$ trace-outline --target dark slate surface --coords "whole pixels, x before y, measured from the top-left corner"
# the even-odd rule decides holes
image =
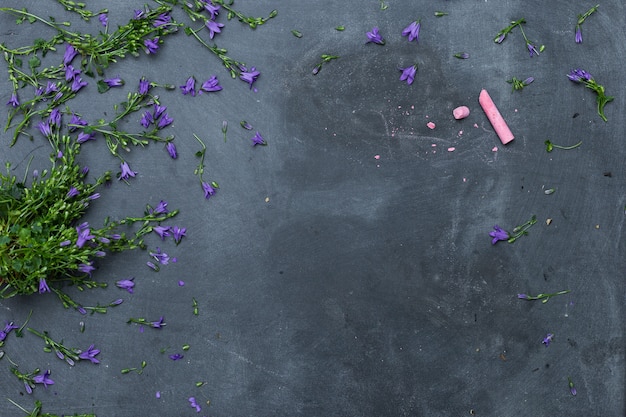
[[[96,118],[110,113],[143,74],[152,81],[181,85],[190,74],[200,80],[216,74],[225,90],[192,98],[177,91],[160,94],[172,117],[180,158],[173,162],[159,144],[131,151],[127,159],[140,174],[128,185],[116,182],[93,207],[88,220],[140,214],[146,205],[164,199],[181,213],[171,222],[188,228],[188,236],[179,247],[151,236],[148,246],[161,248],[179,260],[156,273],[146,269],[147,252],[123,253],[101,261],[95,278],[108,282],[135,276],[136,290],[132,296],[114,287],[72,295],[87,306],[124,297],[125,303],[104,315],[84,316],[62,307],[52,294],[0,301],[0,318],[22,323],[32,309],[30,325],[76,348],[95,343],[102,351],[99,366],[81,363],[72,368],[57,359],[32,335],[7,340],[0,376],[3,395],[30,409],[38,398],[46,411],[58,413],[94,412],[99,416],[197,416],[186,400],[194,395],[206,416],[436,416],[440,415],[521,416],[624,416],[624,226],[626,198],[624,178],[626,11],[622,1],[606,0],[584,26],[584,44],[574,44],[575,17],[594,4],[568,1],[388,1],[384,11],[378,1],[235,1],[236,9],[263,17],[276,8],[279,16],[254,31],[232,20],[215,39],[230,55],[261,70],[256,91],[229,77],[218,60],[182,32],[169,38],[157,56],[126,59],[108,70],[107,76],[123,76],[127,87],[99,96],[93,83],[71,105]],[[489,90],[517,139],[502,147],[477,102],[481,87]],[[564,76],[575,66],[589,70],[616,100],[606,106],[607,124],[597,117],[594,94]],[[40,25],[15,26],[13,17],[0,13],[0,40],[13,48],[52,34]],[[28,396],[10,370],[9,358],[23,369],[50,369],[57,384]],[[23,173],[26,155],[34,149],[42,170],[47,152],[40,137],[8,149],[9,135],[4,133],[2,156]],[[217,195],[206,202],[193,172],[199,147],[192,134],[199,134],[207,144],[207,176],[222,186]],[[547,48],[539,57],[529,58],[518,29],[500,46],[492,41],[498,31],[519,17],[527,17],[526,36]],[[492,246],[488,234],[494,224],[510,229],[535,214],[539,222],[519,242]],[[74,21],[76,28],[95,31],[98,23],[84,24],[52,2],[6,1],[2,3]],[[96,172],[117,168],[118,163],[98,141],[88,143],[80,157]],[[90,3],[88,8],[109,7],[111,25],[124,24],[142,2],[114,1]],[[166,318],[166,328],[142,332],[125,323],[129,317]],[[566,290],[573,292],[544,303],[519,301],[515,295]],[[268,140],[268,147],[250,147],[250,133],[237,126],[242,119],[251,123]],[[399,36],[404,27],[421,16],[423,29],[417,44]],[[548,138],[561,145],[584,141],[578,150],[546,153],[543,143]],[[419,63],[415,84],[400,83],[398,68]],[[512,92],[507,78],[535,76],[535,82],[521,92]],[[387,45],[365,44],[365,33],[378,25]],[[340,55],[315,76],[310,73],[322,54]],[[463,104],[473,111],[466,120],[454,121],[451,110]],[[1,72],[0,95],[5,103],[11,94],[5,70]],[[0,415],[23,415],[14,405],[2,399]],[[145,359],[145,373],[121,375],[122,368],[137,366]],[[181,361],[172,362],[166,355],[181,351],[183,344],[191,345]],[[548,332],[556,335],[549,348],[540,343]],[[222,120],[230,122],[226,143],[221,135]],[[578,396],[569,393],[567,376],[575,382]],[[192,297],[198,300],[200,316],[192,315]],[[451,56],[464,50],[472,56],[466,61]],[[435,10],[449,11],[449,16],[434,18]],[[188,22],[178,10],[175,19]]]

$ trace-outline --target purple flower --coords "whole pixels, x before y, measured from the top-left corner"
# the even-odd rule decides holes
[[[87,141],[92,140],[95,138],[95,134],[91,133],[88,133],[90,134],[81,131],[78,135],[77,138],[77,143],[81,144],[86,142]]]
[[[173,118],[170,118],[166,112],[160,119],[157,124],[158,129],[161,129],[169,125],[173,122]]]
[[[543,344],[547,347],[548,347],[553,339],[554,335],[550,333],[549,332],[543,340],[542,339],[542,344]]]
[[[149,255],[153,257],[155,261],[159,262],[162,265],[168,265],[170,260],[170,258],[168,254],[160,251],[162,250],[158,247],[157,247],[155,252],[149,252]]]
[[[368,39],[367,43],[372,42],[380,45],[384,45],[386,43],[385,42],[382,36],[380,35],[378,27],[373,27],[372,31],[366,33]]]
[[[71,240],[65,240],[61,242],[60,242],[59,246],[61,247],[65,247],[70,245],[71,244]]]
[[[201,87],[201,90],[207,92],[214,92],[222,90],[222,88],[219,84],[218,78],[214,75],[212,77],[204,82],[203,83]]]
[[[207,20],[206,22],[206,26],[209,30],[210,34],[209,35],[210,39],[214,38],[215,34],[220,33],[221,33],[221,28],[223,28],[225,24],[215,22],[214,20]]]
[[[495,39],[495,42],[499,44],[501,44],[503,42],[506,37],[506,33],[501,33],[499,37]]]
[[[100,349],[95,349],[94,344],[91,344],[87,350],[87,351],[82,352],[79,354],[79,358],[83,360],[88,360],[92,363],[96,364],[100,363],[100,361],[94,357],[100,353]]]
[[[535,55],[539,55],[539,53],[535,46],[530,43],[527,43],[527,47],[529,51],[529,54],[531,58]]]
[[[33,382],[39,384],[43,384],[45,388],[49,385],[53,385],[54,381],[53,380],[49,378],[50,374],[50,370],[48,370],[42,375],[37,375],[33,377]]]
[[[153,270],[158,272],[159,271],[159,267],[154,264],[153,262],[149,261],[145,263],[149,268],[153,269]]]
[[[81,228],[80,226],[76,228],[76,230],[78,235],[77,239],[76,244],[77,247],[82,248],[86,242],[90,240],[95,238],[95,236],[90,234],[90,229],[87,227]]]
[[[119,180],[126,180],[130,178],[128,177],[134,177],[137,173],[130,168],[127,162],[123,161],[120,166],[121,170],[121,173],[118,179]]]
[[[528,299],[528,298],[527,294],[521,293],[517,295],[517,298],[520,299]]]
[[[61,114],[58,108],[54,108],[51,112],[48,118],[48,122],[50,125],[59,127],[61,124]]]
[[[153,27],[158,27],[168,25],[171,21],[171,16],[167,13],[162,13],[157,17],[153,23]]]
[[[72,80],[78,76],[80,74],[80,70],[75,69],[72,65],[66,65],[65,68],[65,78],[68,83],[71,79]]]
[[[155,37],[154,39],[145,39],[144,41],[144,45],[146,48],[146,53],[149,54],[153,54],[157,52],[159,48],[159,37]]]
[[[145,128],[147,128],[153,123],[154,119],[152,113],[148,111],[145,111],[140,121],[140,124]]]
[[[400,77],[401,82],[402,81],[406,81],[409,86],[413,83],[417,70],[417,64],[415,65],[404,68],[401,68],[402,73]]]
[[[159,320],[150,323],[150,326],[154,328],[162,328],[167,323],[164,323],[164,318],[162,315]]]
[[[261,145],[265,145],[267,144],[264,139],[260,134],[258,131],[255,134],[255,136],[251,138],[252,144],[252,146]]]
[[[78,268],[78,271],[82,272],[91,276],[92,270],[93,272],[96,268],[92,266],[92,264],[91,262],[87,264],[83,263],[79,264]]]
[[[166,201],[162,200],[161,200],[158,205],[154,209],[149,212],[152,214],[160,214],[167,213],[169,212],[167,208],[168,203]]]
[[[198,414],[201,410],[201,408],[197,403],[195,399],[195,397],[189,397],[188,401],[189,401],[191,407],[194,408],[195,408],[196,412],[198,412]]]
[[[79,193],[78,189],[75,187],[71,187],[69,191],[67,192],[66,197],[67,198],[71,198],[77,196]]]
[[[73,92],[77,92],[83,87],[88,85],[88,83],[87,82],[82,80],[80,76],[78,76],[78,75],[74,77],[71,87],[71,91]]]
[[[160,106],[160,105],[156,103],[154,104],[153,119],[156,120],[167,110],[167,107],[165,106]]]
[[[124,81],[119,77],[115,77],[117,78],[106,79],[102,81],[108,86],[111,87],[115,87],[122,86],[124,85]]]
[[[181,90],[183,95],[191,94],[189,95],[194,96],[195,96],[195,78],[192,76],[187,79],[187,80],[185,85],[181,86],[180,87]]]
[[[593,79],[592,75],[585,71],[586,70],[578,69],[574,69],[570,71],[570,72],[567,76],[570,80],[578,83],[583,82],[590,81]]]
[[[579,25],[576,26],[575,35],[575,43],[579,44],[583,42],[581,26]]]
[[[248,71],[246,67],[242,66],[240,68],[241,72],[240,75],[240,79],[246,82],[250,85],[251,89],[253,84],[254,83],[260,74],[258,70],[257,72],[255,67],[250,67],[252,68]]]
[[[88,123],[87,121],[83,119],[79,116],[73,113],[70,121],[68,130],[71,132],[75,131],[78,127],[82,126],[86,126]]]
[[[176,361],[182,359],[184,357],[183,355],[179,353],[177,353],[169,355],[169,358],[174,361]]]
[[[212,20],[216,20],[215,19],[219,13],[220,6],[218,5],[213,4],[212,0],[207,0],[205,4],[204,8],[209,12],[211,21]]]
[[[212,185],[206,182],[202,182],[202,187],[204,191],[205,198],[208,199],[215,194],[216,191],[215,188],[211,186]]]
[[[7,105],[10,105],[15,108],[16,107],[17,107],[20,105],[18,97],[16,92],[13,92],[10,99],[7,103]]]
[[[52,92],[58,92],[58,88],[57,84],[53,83],[50,81],[48,81],[46,87],[44,91],[44,94],[49,94]]]
[[[173,226],[171,229],[174,241],[178,245],[184,236],[186,236],[186,228],[180,228],[177,226]]]
[[[494,225],[494,231],[490,232],[489,235],[493,238],[491,243],[495,245],[498,241],[504,241],[508,240],[510,236],[509,235],[505,230],[501,229],[498,225]]]
[[[68,66],[78,53],[78,52],[70,43],[66,44],[66,47],[63,60],[63,64],[67,66]]]
[[[168,153],[172,159],[176,159],[177,157],[177,150],[175,144],[172,142],[167,142],[166,147]]]
[[[40,278],[39,282],[39,286],[38,290],[39,294],[45,293],[46,292],[50,292],[50,288],[49,288],[45,279],[46,278]]]
[[[169,226],[154,226],[152,230],[163,239],[164,241],[165,237],[169,236],[171,227]]]
[[[43,121],[38,123],[38,128],[43,135],[47,137],[48,137],[52,136],[52,132],[50,124],[47,122],[43,122]]]
[[[139,94],[144,95],[146,95],[148,93],[151,86],[150,82],[144,77],[142,77],[139,82],[139,86],[138,90]]]
[[[99,20],[102,25],[102,26],[106,27],[108,24],[108,18],[107,14],[103,13],[100,13],[98,17]]]
[[[454,56],[455,57],[459,59],[467,59],[471,56],[469,54],[465,52],[460,52],[462,53],[455,53]]]
[[[408,40],[409,42],[414,41],[412,40],[418,41],[421,24],[419,20],[413,22],[402,31],[402,36],[408,36]]]
[[[179,286],[181,287],[185,285],[185,282],[181,280],[178,281],[178,286]]]
[[[127,290],[128,292],[132,294],[134,290],[135,283],[133,282],[134,278],[135,277],[128,279],[118,280],[115,285],[119,288]]]
[[[523,84],[526,86],[532,83],[533,81],[534,83],[534,77],[529,77],[523,81]]]
[[[13,322],[4,322],[6,323],[4,328],[0,333],[0,342],[4,341],[10,332],[14,329],[18,329],[19,327],[14,325]]]

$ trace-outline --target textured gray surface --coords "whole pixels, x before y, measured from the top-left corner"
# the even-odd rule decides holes
[[[254,31],[230,20],[215,41],[235,58],[257,67],[262,73],[252,92],[239,80],[231,80],[216,58],[182,33],[169,37],[157,56],[123,60],[106,73],[124,77],[126,88],[100,96],[92,85],[74,103],[95,118],[109,112],[143,74],[152,81],[181,85],[190,74],[203,80],[216,73],[225,90],[192,98],[177,91],[160,94],[172,117],[180,158],[173,162],[160,145],[133,150],[127,159],[139,174],[128,186],[118,182],[105,191],[88,216],[93,223],[107,216],[135,215],[161,198],[182,212],[173,222],[188,228],[188,236],[179,247],[150,240],[180,260],[156,273],[145,268],[146,252],[119,254],[101,262],[95,278],[109,282],[135,275],[137,290],[129,296],[114,287],[75,295],[87,306],[125,296],[124,304],[105,315],[86,316],[62,308],[52,295],[0,301],[0,318],[22,322],[32,308],[31,326],[76,347],[95,343],[102,351],[98,367],[80,363],[72,369],[47,352],[33,335],[8,340],[4,350],[21,368],[50,368],[57,384],[24,397],[5,357],[0,363],[2,394],[29,408],[39,398],[49,413],[95,412],[99,416],[196,415],[186,398],[196,396],[206,416],[435,416],[439,415],[526,416],[624,416],[624,208],[626,204],[624,154],[626,75],[620,66],[626,56],[626,9],[621,1],[609,0],[584,24],[584,44],[574,44],[575,16],[592,6],[583,2],[448,1],[424,2],[391,1],[383,12],[379,1],[253,2],[238,0],[234,6],[250,15],[265,15],[275,8],[279,16]],[[606,107],[607,124],[597,117],[593,93],[570,82],[565,75],[576,66],[588,70],[616,99]],[[481,87],[489,90],[517,139],[502,147],[477,102]],[[208,176],[221,184],[217,196],[205,202],[193,171],[198,145],[191,133],[206,139]],[[18,47],[41,35],[39,26],[15,26],[12,17],[0,13],[0,41]],[[509,229],[536,214],[539,222],[518,243],[491,245],[488,233],[495,223]],[[526,34],[547,50],[531,60],[517,29],[501,46],[491,40],[510,20],[527,17]],[[118,166],[98,141],[89,143],[81,155],[94,173]],[[123,24],[141,3],[110,1],[90,4],[89,8],[109,7],[111,25]],[[2,156],[17,165],[37,144],[23,140],[10,150],[4,133]],[[142,332],[124,322],[130,317],[166,317],[167,328]],[[238,121],[252,122],[268,141],[268,147],[252,148]],[[545,303],[516,300],[516,294],[565,290],[573,292]],[[59,5],[44,9],[39,2],[5,2],[47,15],[66,16]],[[420,16],[423,28],[418,43],[408,43],[399,32]],[[420,68],[412,86],[399,81],[398,68],[418,63]],[[548,138],[561,145],[584,141],[578,150],[546,153],[543,143]],[[378,25],[387,45],[365,44],[365,33]],[[526,90],[513,93],[506,79],[536,77]],[[340,55],[315,76],[310,74],[322,54]],[[143,359],[149,363],[142,375],[120,375],[121,368],[137,366]],[[452,108],[467,104],[473,113],[463,121],[453,120]],[[0,71],[0,97],[5,103],[11,94],[5,71]],[[172,362],[160,349],[173,353],[190,344],[183,360]],[[11,403],[0,401],[0,415],[20,415]],[[540,342],[548,331],[556,336],[548,349]],[[567,376],[574,380],[579,395],[569,395]],[[227,142],[221,136],[222,119],[230,123]],[[200,316],[192,316],[192,296],[199,300]],[[467,61],[451,57],[462,50],[472,55]],[[450,12],[446,17],[434,18],[435,9]],[[289,32],[294,28],[304,33],[299,40]],[[79,321],[86,321],[86,332],[79,333]],[[178,10],[175,19],[188,21]]]

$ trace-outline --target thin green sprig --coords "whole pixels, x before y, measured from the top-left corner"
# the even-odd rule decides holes
[[[517,295],[517,299],[529,300],[527,301],[541,300],[543,304],[544,303],[548,302],[550,298],[561,295],[567,294],[571,292],[570,290],[562,290],[564,291],[559,291],[555,293],[541,293],[535,296],[528,295],[523,293]]]
[[[578,148],[584,142],[580,141],[574,145],[568,146],[563,146],[552,143],[549,139],[544,142],[544,143],[546,147],[546,150],[549,154],[554,149],[570,150],[573,149]]]
[[[533,215],[530,220],[526,222],[521,225],[517,226],[513,229],[512,233],[507,240],[508,243],[512,243],[516,241],[520,237],[528,234],[528,229],[534,225],[537,220],[535,215]]]

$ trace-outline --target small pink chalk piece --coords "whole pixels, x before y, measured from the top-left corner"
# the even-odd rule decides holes
[[[459,106],[453,110],[453,115],[456,120],[464,119],[465,118],[469,116],[470,112],[469,108],[466,106]]]
[[[436,125],[436,124],[432,122],[428,122],[427,125],[427,127],[431,129],[431,130],[434,129],[435,129]]]
[[[482,89],[480,93],[479,102],[486,115],[493,127],[501,142],[505,145],[514,139],[514,136],[494,103],[486,90]]]

